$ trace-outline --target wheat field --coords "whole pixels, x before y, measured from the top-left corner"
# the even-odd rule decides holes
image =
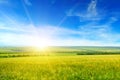
[[[74,56],[46,56],[22,57],[4,58],[0,58],[0,80],[120,80],[120,55],[78,55]]]

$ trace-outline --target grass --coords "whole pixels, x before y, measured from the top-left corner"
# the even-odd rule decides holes
[[[30,47],[0,47],[0,80],[120,80],[120,48],[118,47],[50,47],[44,51],[40,51],[37,49]]]
[[[0,58],[4,58],[15,57],[20,57],[35,56],[47,56],[45,55],[50,56],[52,55],[61,56],[65,55],[63,56],[78,55],[120,55],[120,47],[81,47],[75,46],[73,47],[47,47],[49,48],[44,51],[40,51],[39,49],[36,49],[32,47],[0,47]]]
[[[74,56],[44,56],[26,57],[2,58],[0,58],[0,80],[120,80],[120,55],[79,55],[81,56],[78,55]]]

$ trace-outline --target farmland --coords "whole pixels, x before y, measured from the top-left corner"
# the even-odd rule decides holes
[[[19,57],[34,56],[46,56],[44,55],[51,56],[51,55],[54,56],[52,55],[57,56],[61,56],[68,55],[66,56],[71,55],[119,55],[120,53],[120,47],[81,47],[77,46],[71,47],[72,46],[68,47],[66,46],[62,46],[60,47],[48,47],[42,50],[38,48],[32,47],[0,47],[0,57]]]
[[[0,49],[0,80],[120,80],[120,57],[119,52],[120,50],[117,46],[116,48],[112,47],[51,47],[48,49],[39,51],[38,49],[21,47],[3,47],[1,48]]]

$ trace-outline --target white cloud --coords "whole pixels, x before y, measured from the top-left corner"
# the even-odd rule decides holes
[[[31,18],[27,9],[24,4],[24,6],[25,10],[29,20],[30,20],[31,24],[22,24],[13,19],[13,18],[8,16],[4,14],[2,14],[5,19],[7,23],[3,24],[4,23],[0,23],[0,44],[9,45],[16,45],[20,46],[21,45],[25,45],[29,46],[39,44],[39,45],[43,44],[47,45],[64,46],[69,46],[73,45],[78,46],[113,46],[120,45],[120,41],[119,43],[120,38],[120,34],[116,33],[112,34],[111,25],[113,23],[118,20],[117,19],[116,17],[111,17],[107,22],[107,23],[101,25],[97,25],[95,21],[95,23],[91,23],[91,22],[81,26],[80,27],[78,30],[73,30],[69,28],[69,29],[67,28],[59,27],[64,21],[67,17],[64,18],[58,25],[59,26],[37,26],[37,27],[32,24],[33,23]],[[81,21],[92,20],[90,21],[100,20],[101,18],[96,7],[97,3],[97,2],[92,0],[90,4],[89,4],[85,14],[83,13],[73,13],[76,7],[74,7],[68,12],[67,16],[77,16],[79,17]],[[32,5],[30,1],[28,0],[24,0],[25,4],[28,5]],[[76,36],[77,34],[77,37],[74,37]],[[2,3],[1,1],[0,3]],[[73,36],[74,34],[75,36]]]
[[[119,41],[120,37],[119,35],[120,35],[119,33],[113,33],[112,26],[113,23],[117,21],[117,18],[115,17],[111,17],[106,23],[102,24],[97,24],[93,22],[94,23],[90,23],[80,26],[80,29],[78,30],[80,30],[82,34],[80,35],[84,36],[82,37],[89,40],[89,39],[93,40],[97,40],[107,42],[113,43],[114,42]]]
[[[55,45],[56,47],[56,45],[63,46],[120,46],[120,43],[110,42],[104,42],[97,40],[99,41],[94,40],[82,39],[76,39],[70,38],[72,39],[64,39],[60,40],[60,39],[53,41],[55,42],[51,45]]]
[[[116,42],[116,41],[120,40],[120,38],[119,34],[113,34],[109,33],[109,27],[105,25],[99,26],[92,26],[88,28],[89,25],[85,27],[85,26],[81,28],[78,30],[73,30],[65,28],[63,28],[55,26],[44,26],[34,27],[36,26],[25,24],[27,25],[21,26],[16,28],[10,28],[10,26],[6,28],[7,27],[3,27],[0,30],[9,30],[6,32],[0,32],[0,43],[7,45],[23,46],[25,45],[29,46],[33,46],[37,44],[42,45],[56,46],[73,46],[71,45],[80,46],[111,46],[116,45],[120,44]],[[71,35],[78,35],[78,37],[75,37]],[[96,38],[98,39],[90,39],[91,37]],[[22,33],[15,33],[14,31],[20,32]],[[12,33],[11,31],[13,29],[13,31]],[[10,30],[10,33],[9,31]]]
[[[91,0],[91,1],[88,5],[87,10],[82,12],[83,11],[79,12],[74,12],[74,8],[69,10],[67,13],[67,16],[78,16],[79,17],[81,22],[84,21],[94,21],[101,20],[101,16],[98,12],[97,7],[97,0]]]
[[[87,10],[84,12],[75,12],[75,10],[74,9],[70,9],[70,10],[67,14],[67,16],[75,16],[79,17],[81,22],[84,21],[91,21],[86,23],[88,24],[82,25],[80,25],[79,28],[79,32],[75,33],[80,35],[80,39],[79,37],[80,41],[82,39],[87,40],[93,42],[93,41],[96,42],[96,41],[100,43],[102,45],[116,45],[117,40],[119,43],[120,38],[119,33],[113,33],[112,28],[112,24],[118,20],[115,16],[110,17],[106,23],[100,24],[98,24],[100,23],[95,21],[100,21],[104,18],[103,17],[100,13],[99,15],[99,12],[97,8],[97,0],[91,0],[91,1],[88,5]],[[98,45],[97,43],[96,45]]]
[[[6,24],[0,23],[0,31],[3,31],[1,32],[0,33],[0,44],[11,45],[33,45],[38,44],[55,45],[72,45],[85,46],[89,45],[90,46],[111,45],[117,45],[117,43],[116,42],[120,40],[120,38],[119,34],[112,34],[111,31],[111,27],[110,27],[112,23],[113,23],[118,20],[117,19],[116,17],[111,17],[108,21],[108,22],[102,25],[97,25],[94,23],[90,23],[80,26],[81,27],[77,30],[74,30],[57,26],[35,26],[31,23],[32,24],[22,24],[18,22],[12,18],[8,16],[4,15],[5,19],[8,20],[8,25]],[[74,35],[77,36],[77,37],[72,36]],[[5,31],[7,32],[4,32]]]
[[[88,10],[87,10],[89,14],[89,16],[97,16],[97,14],[98,14],[96,9],[97,1],[96,0],[92,0],[88,7]]]
[[[90,4],[88,5],[87,12],[84,14],[77,13],[76,15],[79,16],[81,21],[84,20],[82,21],[86,20],[89,20],[94,21],[102,19],[101,18],[97,10],[97,0],[91,0]]]

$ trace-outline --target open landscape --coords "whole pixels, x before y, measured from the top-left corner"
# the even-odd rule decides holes
[[[120,0],[0,0],[0,80],[120,80]]]
[[[1,47],[0,54],[0,80],[119,80],[120,78],[120,51],[119,47],[51,47],[47,48],[44,50],[39,50],[35,48],[31,47]]]

